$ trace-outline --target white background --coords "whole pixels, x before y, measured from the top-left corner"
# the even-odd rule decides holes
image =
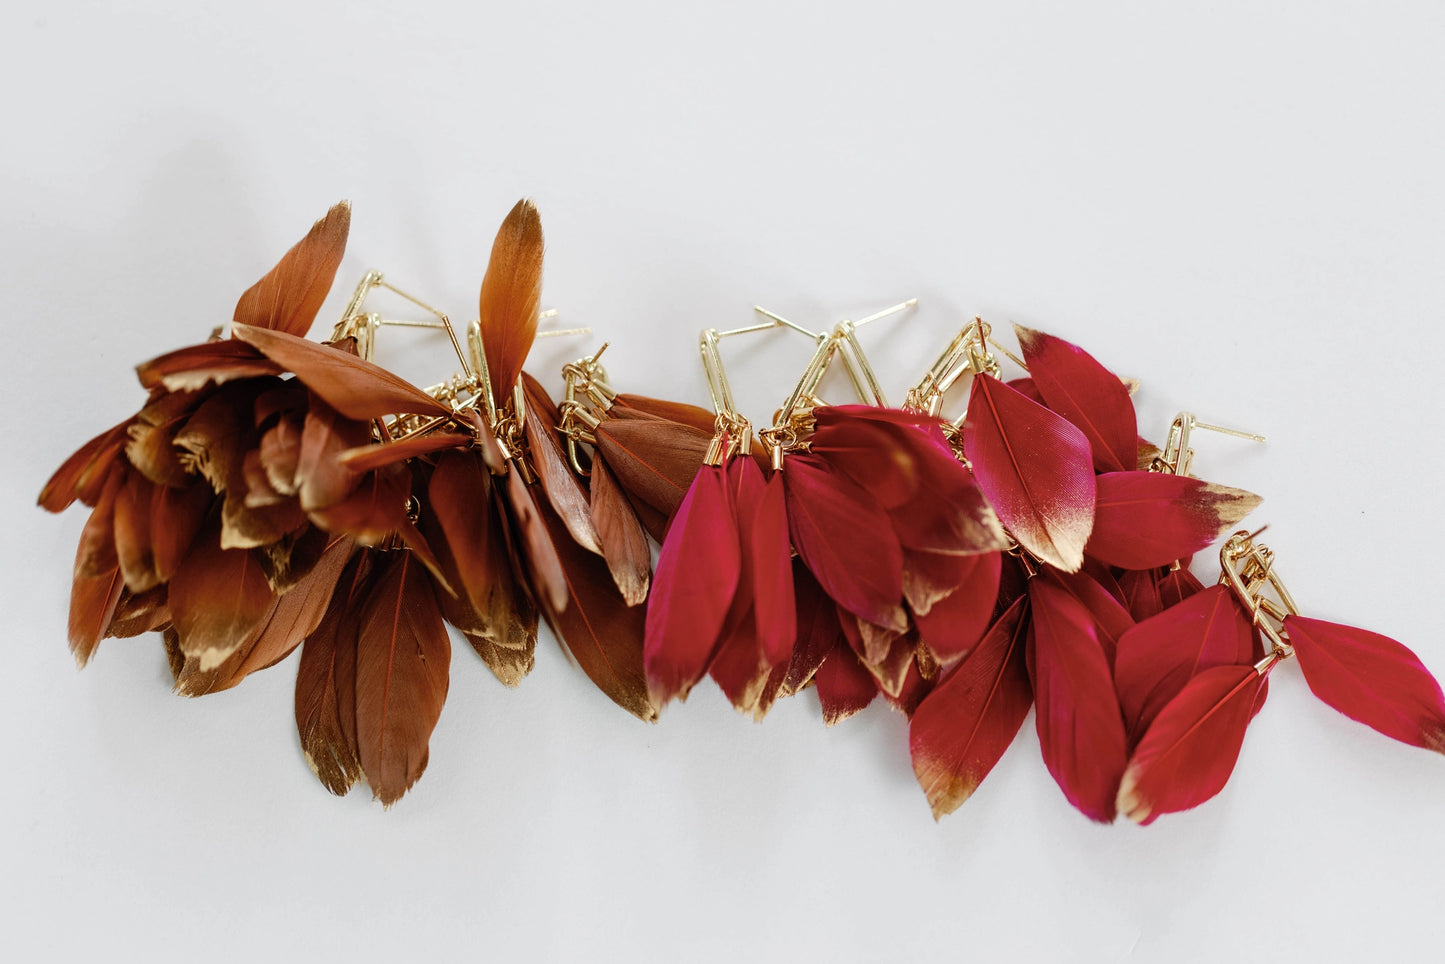
[[[1204,960],[1439,959],[1445,763],[1353,724],[1314,700],[1293,665],[1282,668],[1225,793],[1201,809],[1146,828],[1094,826],[1068,807],[1041,764],[1031,720],[975,799],[937,825],[910,773],[903,717],[881,707],[825,731],[812,693],[787,702],[760,726],[735,715],[711,683],[649,728],[616,709],[544,638],[532,677],[508,692],[460,645],[426,777],[395,809],[324,793],[299,754],[292,716],[293,659],[232,691],[192,702],[171,695],[158,637],[107,642],[83,674],[65,651],[66,594],[81,510],[51,518],[33,507],[42,482],[69,451],[141,404],[131,365],[202,337],[333,201],[355,202],[351,244],[321,328],[368,267],[470,319],[494,228],[519,195],[537,199],[549,239],[545,300],[596,337],[538,351],[530,365],[556,387],[558,363],[607,341],[616,385],[705,403],[694,338],[701,327],[745,325],[756,301],[819,327],[917,294],[916,314],[866,333],[895,394],[972,314],[1032,325],[1081,343],[1113,369],[1142,378],[1141,428],[1157,438],[1176,409],[1268,434],[1267,446],[1201,436],[1198,472],[1260,493],[1280,568],[1306,612],[1397,636],[1444,673],[1439,365],[1445,348],[1445,22],[1436,3],[1024,4],[457,4],[449,10],[252,2],[231,4],[33,5],[6,14],[0,244],[9,445],[4,465],[6,661],[0,676],[0,940],[24,957],[160,960],[527,958]],[[783,335],[728,349],[736,389],[746,410],[763,417],[783,399],[808,347]],[[445,374],[437,345],[416,378]]]

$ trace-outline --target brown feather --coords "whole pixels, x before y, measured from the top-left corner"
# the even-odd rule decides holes
[[[173,351],[137,366],[136,372],[142,386],[150,390],[162,389],[174,393],[200,390],[209,384],[222,385],[244,378],[280,375],[283,367],[264,356],[252,346],[233,340],[212,340]]]
[[[320,623],[304,642],[298,669],[295,697],[295,713],[299,737],[308,763],[328,791],[343,796],[361,775],[356,730],[356,665],[360,602],[368,584],[372,553],[363,550],[354,554],[344,569]]]
[[[247,636],[268,613],[275,594],[266,579],[259,561],[251,550],[221,548],[219,519],[215,516],[194,542],[170,583],[169,602],[182,651],[189,657],[199,660],[201,669],[209,669],[221,663],[244,642]]]
[[[184,466],[174,445],[174,435],[203,400],[201,393],[189,392],[168,392],[154,399],[140,411],[127,428],[126,457],[141,473],[158,485],[182,486],[188,483],[191,477]]]
[[[175,435],[174,443],[187,470],[199,473],[217,493],[226,493],[233,485],[240,486],[244,480],[244,455],[256,442],[253,408],[257,396],[279,382],[270,378],[249,380],[226,385],[212,394],[200,405]]]
[[[351,215],[349,202],[343,201],[332,207],[325,217],[315,223],[307,235],[287,252],[274,268],[240,297],[233,315],[235,322],[283,331],[303,337],[309,329],[329,290],[345,250]]]
[[[275,599],[267,614],[232,655],[210,671],[201,670],[198,660],[187,659],[176,681],[176,692],[186,696],[197,696],[232,688],[248,675],[276,664],[287,656],[317,629],[328,607],[343,570],[355,552],[355,543],[348,539],[340,537],[332,539],[319,562],[295,586]]]
[[[710,436],[716,431],[716,416],[712,411],[695,405],[624,393],[616,396],[615,403],[620,406],[655,417],[664,419],[690,426]]]
[[[356,712],[358,744],[363,771],[377,799],[389,808],[420,778],[427,764],[429,739],[447,697],[450,641],[426,572],[409,551],[401,549],[380,563],[362,612],[356,667]]]
[[[92,511],[82,529],[74,569],[74,576],[78,579],[98,576],[117,568],[119,563],[115,542],[114,529],[115,504],[119,490],[128,474],[124,466],[116,466],[110,474]]]
[[[73,580],[68,622],[68,634],[70,647],[78,666],[84,667],[109,629],[124,587],[118,565],[92,576],[77,575]]]
[[[675,513],[698,471],[712,437],[695,428],[671,421],[608,419],[596,428],[598,450],[607,461],[621,487],[632,496],[669,516]]]
[[[539,514],[542,508],[531,487],[521,481],[520,473],[514,469],[507,477],[506,498],[513,526],[512,531],[520,536],[520,544],[530,580],[544,606],[560,612],[567,607],[567,581],[562,570],[559,552],[566,548],[557,546],[554,535],[543,522]],[[570,536],[564,541],[571,542]]]
[[[258,549],[256,553],[268,582],[277,593],[286,593],[306,577],[321,559],[334,537],[330,534],[314,526],[307,525],[300,531]]]
[[[406,509],[410,491],[410,475],[403,467],[394,465],[365,475],[353,493],[339,503],[310,513],[311,521],[329,532],[348,535],[365,545],[374,545],[400,528],[407,520]]]
[[[155,568],[152,545],[152,518],[156,487],[142,474],[133,471],[126,474],[126,479],[117,492],[114,511],[114,534],[117,557],[127,588],[133,593],[141,593],[156,586],[160,581]]]
[[[152,558],[157,578],[163,582],[169,581],[203,525],[212,502],[213,494],[205,482],[198,479],[183,488],[160,486],[155,488],[150,529]]]
[[[405,380],[381,367],[341,350],[281,332],[236,323],[232,330],[233,337],[253,346],[302,380],[310,389],[343,414],[361,421],[392,414],[419,414],[431,416],[450,416],[451,409]]]
[[[38,505],[50,512],[61,512],[79,497],[82,480],[85,476],[97,477],[96,467],[106,472],[125,443],[125,434],[129,421],[113,427],[91,439],[69,457],[46,483],[38,499]],[[93,498],[85,504],[95,505]]]
[[[557,432],[559,416],[543,388],[527,373],[523,372],[524,399],[526,406],[525,430],[531,462],[547,499],[565,524],[572,538],[589,551],[600,554],[602,550],[586,494],[568,462]]]
[[[128,638],[168,627],[171,621],[170,611],[167,605],[168,586],[159,585],[138,595],[127,590],[122,592],[110,624],[106,630],[106,637]]]
[[[540,515],[556,546],[567,602],[565,611],[544,605],[547,619],[558,638],[593,682],[617,704],[648,723],[656,720],[660,709],[649,688],[643,664],[646,607],[628,606],[615,587],[605,561],[567,539],[565,526],[546,504],[541,506]]]
[[[340,453],[339,460],[342,465],[355,472],[365,472],[421,456],[452,449],[468,447],[473,439],[469,434],[450,432],[437,432],[396,442],[381,444],[362,445]]]
[[[497,679],[507,687],[514,688],[533,670],[535,662],[535,634],[531,637],[530,644],[522,648],[515,648],[496,644],[489,637],[465,632],[465,637]]]
[[[299,490],[296,477],[301,449],[304,421],[293,417],[283,417],[262,435],[257,455],[268,482],[272,489],[280,495],[295,496]]]
[[[604,459],[596,459],[591,468],[591,510],[602,546],[603,555],[618,589],[629,606],[637,606],[647,598],[651,574],[651,552],[641,523]]]
[[[293,481],[303,509],[311,511],[337,504],[353,492],[360,481],[361,473],[339,461],[342,453],[367,443],[370,439],[370,429],[366,423],[345,417],[314,395],[310,400],[297,453]]]
[[[497,233],[481,287],[479,302],[479,321],[494,400],[500,405],[507,402],[536,334],[540,301],[544,244],[540,216],[531,201],[523,199],[514,206]]]

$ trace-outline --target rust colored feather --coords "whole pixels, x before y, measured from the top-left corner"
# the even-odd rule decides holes
[[[493,397],[500,405],[507,401],[536,335],[541,293],[544,242],[540,217],[531,200],[523,199],[516,204],[498,230],[481,287],[479,302],[479,320]]]
[[[1216,666],[1197,675],[1159,712],[1136,748],[1121,781],[1117,798],[1117,809],[1132,821],[1147,825],[1162,814],[1190,809],[1215,796],[1225,785],[1235,766],[1263,679],[1252,666]]]
[[[1045,764],[1070,803],[1091,819],[1105,823],[1113,821],[1119,782],[1127,761],[1126,736],[1107,659],[1088,609],[1065,589],[1050,580],[1036,578],[1029,581],[1031,624],[1028,646],[1028,662],[1036,703],[1036,723]]]
[[[507,505],[510,510],[511,532],[516,535],[531,585],[544,606],[559,612],[567,607],[567,584],[559,555],[559,548],[541,516],[541,508],[533,489],[522,481],[520,473],[514,469],[507,477],[505,492]]]
[[[313,397],[308,407],[298,445],[292,481],[302,508],[308,512],[340,503],[355,490],[361,478],[361,472],[345,464],[340,458],[344,453],[366,444],[370,438],[370,430],[366,423],[347,418],[318,398]]]
[[[1138,463],[1136,414],[1126,386],[1086,351],[1062,339],[1015,324],[1014,329],[1030,372],[1032,383],[1048,407],[1082,430],[1090,444],[1094,466],[1098,472],[1117,472],[1135,469]]]
[[[636,606],[644,602],[647,596],[651,577],[651,552],[642,524],[604,459],[595,459],[592,465],[590,479],[590,511],[596,527],[603,554],[616,586],[629,606]]]
[[[219,520],[213,516],[211,523],[198,536],[169,584],[169,602],[182,653],[198,661],[201,670],[208,670],[218,665],[233,653],[267,614],[275,595],[253,550],[221,548]]]
[[[566,536],[566,527],[549,505],[539,504],[538,511],[556,547],[560,568],[565,580],[566,608],[560,611],[544,604],[543,611],[556,636],[593,683],[618,705],[645,722],[656,720],[660,707],[650,691],[644,666],[644,642],[647,616],[645,607],[629,606],[616,589],[605,561]]]
[[[341,796],[362,776],[356,730],[356,667],[360,604],[366,593],[371,565],[371,552],[364,551],[355,553],[344,568],[320,623],[305,639],[298,668],[295,696],[295,714],[301,745],[309,766],[327,790]]]
[[[1083,552],[1093,526],[1095,480],[1087,437],[1071,423],[986,374],[974,378],[963,434],[963,443],[977,482],[1007,530],[1032,554],[1067,573],[1078,570],[1083,562]]]
[[[464,633],[465,637],[499,682],[510,688],[516,688],[535,666],[535,636],[530,638],[533,645],[520,648],[502,646],[493,642],[491,638],[477,634]]]
[[[330,288],[336,271],[344,254],[350,223],[350,204],[344,201],[330,208],[326,216],[316,222],[306,236],[290,249],[272,270],[242,295],[234,311],[234,321],[243,324],[282,331],[300,337],[306,335]]]
[[[104,478],[125,443],[128,422],[124,422],[93,438],[65,460],[44,486],[38,500],[39,506],[53,513],[61,512],[78,498],[85,477]],[[85,504],[94,505],[93,498]]]
[[[199,660],[187,659],[176,680],[176,691],[182,695],[195,697],[232,688],[250,674],[270,667],[284,659],[318,628],[331,602],[332,597],[343,571],[355,552],[355,545],[351,539],[337,537],[332,539],[318,562],[295,586],[275,598],[268,612],[231,656],[209,671],[200,669]]]
[[[453,585],[478,615],[478,625],[458,625],[466,632],[481,633],[487,625],[493,627],[494,641],[505,641],[509,635],[502,627],[511,621],[507,618],[513,587],[501,518],[497,507],[493,479],[475,452],[443,452],[427,484],[423,532],[431,531],[431,541],[441,557],[450,559],[457,575]],[[435,519],[435,526],[426,525],[426,518]]]
[[[402,466],[392,465],[365,475],[353,492],[340,502],[310,513],[310,520],[330,533],[348,535],[365,545],[374,545],[401,528],[407,522],[406,509],[410,491],[410,475]]]
[[[283,366],[266,357],[253,346],[233,340],[212,340],[167,353],[137,366],[137,375],[142,386],[150,390],[162,389],[172,393],[198,391],[208,385],[223,385],[243,378],[280,375],[284,370]]]
[[[387,370],[344,351],[283,332],[237,324],[232,329],[233,337],[253,346],[263,354],[302,380],[310,390],[342,414],[361,421],[392,414],[414,414],[449,417],[452,410],[431,396]]]
[[[1439,684],[1413,651],[1391,638],[1364,630],[1320,620],[1290,615],[1283,625],[1307,682],[1316,696],[1343,714],[1401,742],[1445,754],[1445,698]]]
[[[624,408],[674,422],[689,426],[709,436],[715,432],[716,424],[716,416],[711,410],[694,405],[625,393],[615,396],[615,404]]]
[[[702,464],[711,436],[681,423],[659,420],[630,420],[610,419],[597,426],[596,434],[599,452],[625,491],[632,497],[670,517],[676,512]]]
[[[262,435],[257,454],[268,483],[279,494],[285,496],[295,496],[300,492],[296,476],[300,457],[305,421],[291,417],[282,417]]]
[[[155,568],[152,544],[152,511],[156,488],[146,477],[132,470],[117,491],[114,507],[113,527],[116,552],[121,571],[127,587],[132,593],[140,593],[155,587],[160,581]]]
[[[1027,629],[1027,597],[1019,597],[989,629],[980,642],[921,703],[911,717],[909,743],[914,771],[937,820],[961,806],[975,791],[1014,740],[1033,703],[1025,656]]]
[[[1121,636],[1114,666],[1115,684],[1131,745],[1136,744],[1165,705],[1182,691],[1188,681],[1204,670],[1222,666],[1252,665],[1255,661],[1251,619],[1229,588],[1216,584],[1128,630]]]
[[[89,576],[76,575],[73,581],[69,608],[68,633],[70,648],[79,667],[84,667],[94,653],[101,640],[107,636],[124,588],[124,583],[118,566]]]
[[[161,581],[168,582],[174,575],[178,566],[203,526],[212,502],[212,492],[203,481],[198,480],[183,488],[157,486],[152,507],[151,532],[152,559],[156,574]]]
[[[525,373],[521,373],[526,408],[525,431],[530,459],[543,492],[558,515],[565,523],[572,538],[585,548],[600,555],[602,548],[592,517],[587,494],[571,469],[557,434],[558,412],[538,382]]]
[[[415,783],[427,766],[429,738],[438,720],[447,695],[449,677],[450,641],[431,585],[424,569],[407,550],[398,550],[380,561],[362,611],[356,656],[356,732],[362,770],[376,798],[389,808]]]
[[[1199,551],[1227,532],[1260,503],[1260,498],[1246,491],[1173,474],[1130,471],[1098,475],[1094,526],[1086,548],[1089,555],[1106,563],[1126,569],[1146,569],[1166,565]]]
[[[645,620],[644,666],[655,697],[661,703],[686,695],[704,674],[719,642],[742,574],[742,553],[736,513],[725,466],[703,466],[680,505],[661,549]]]
[[[124,466],[116,466],[110,473],[97,501],[81,531],[73,574],[77,579],[95,577],[119,567],[114,528],[115,506],[119,492],[130,473]]]
[[[106,637],[128,638],[169,627],[172,621],[167,603],[168,588],[162,584],[151,589],[138,594],[123,589],[111,622],[106,631]]]
[[[472,439],[471,435],[452,432],[436,432],[399,441],[382,444],[364,445],[342,451],[337,457],[340,464],[353,472],[362,473],[412,459],[453,449],[462,449],[470,446]]]

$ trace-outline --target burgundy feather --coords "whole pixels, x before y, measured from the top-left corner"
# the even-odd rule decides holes
[[[1131,745],[1137,743],[1159,712],[1201,671],[1220,666],[1251,665],[1255,662],[1251,620],[1230,589],[1217,584],[1133,627],[1121,637],[1114,666],[1115,684]]]
[[[740,540],[725,467],[703,466],[678,509],[661,550],[646,615],[645,668],[655,697],[662,703],[687,692],[703,676],[721,634],[741,575],[742,562]]]
[[[1034,702],[1025,658],[1028,598],[1020,596],[992,626],[980,642],[920,704],[910,720],[910,750],[914,772],[931,805],[935,820],[959,808],[978,787],[1013,741]]]
[[[933,603],[925,614],[914,610],[913,618],[923,641],[939,663],[947,665],[966,655],[983,636],[993,621],[1002,564],[1000,553],[991,552],[968,556],[944,557],[955,560],[957,565],[956,589],[947,596]]]
[[[1014,329],[1030,372],[1032,383],[1048,407],[1082,430],[1090,444],[1094,466],[1098,472],[1116,472],[1135,469],[1137,465],[1137,418],[1127,388],[1120,380],[1081,348],[1062,339],[1015,324]]]
[[[878,694],[878,685],[873,676],[857,657],[850,646],[840,640],[819,666],[813,677],[822,709],[825,725],[832,726],[866,708]]]
[[[1132,756],[1120,784],[1117,801],[1118,810],[1134,822],[1147,825],[1162,814],[1190,809],[1213,797],[1223,788],[1234,768],[1263,678],[1250,666],[1217,666],[1194,676],[1156,716]]]
[[[1231,529],[1262,500],[1242,490],[1166,473],[1123,471],[1098,476],[1094,526],[1086,548],[1088,554],[1106,563],[1128,569],[1146,569],[1166,565],[1205,548]]]
[[[1037,707],[1036,723],[1045,764],[1070,803],[1094,821],[1109,822],[1114,818],[1119,781],[1127,761],[1125,733],[1104,648],[1099,641],[1092,616],[1080,601],[1051,580],[1036,578],[1028,582],[1032,616],[1027,658]]]
[[[974,377],[963,434],[963,445],[977,482],[1006,529],[1032,554],[1067,573],[1080,569],[1093,522],[1095,482],[1088,440],[1077,427],[988,375]]]
[[[885,513],[865,490],[823,461],[808,455],[789,456],[782,472],[787,500],[787,512],[792,543],[822,587],[838,604],[866,621],[902,633],[908,624],[902,605],[902,550]]]
[[[1286,617],[1284,628],[1307,682],[1316,696],[1342,713],[1394,739],[1445,754],[1445,700],[1440,685],[1413,652],[1390,637],[1343,625],[1293,615]]]

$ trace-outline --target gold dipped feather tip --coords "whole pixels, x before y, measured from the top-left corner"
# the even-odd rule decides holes
[[[508,400],[536,335],[540,303],[544,243],[540,215],[531,200],[523,199],[516,204],[498,230],[480,290],[479,321],[493,398],[500,406]]]

